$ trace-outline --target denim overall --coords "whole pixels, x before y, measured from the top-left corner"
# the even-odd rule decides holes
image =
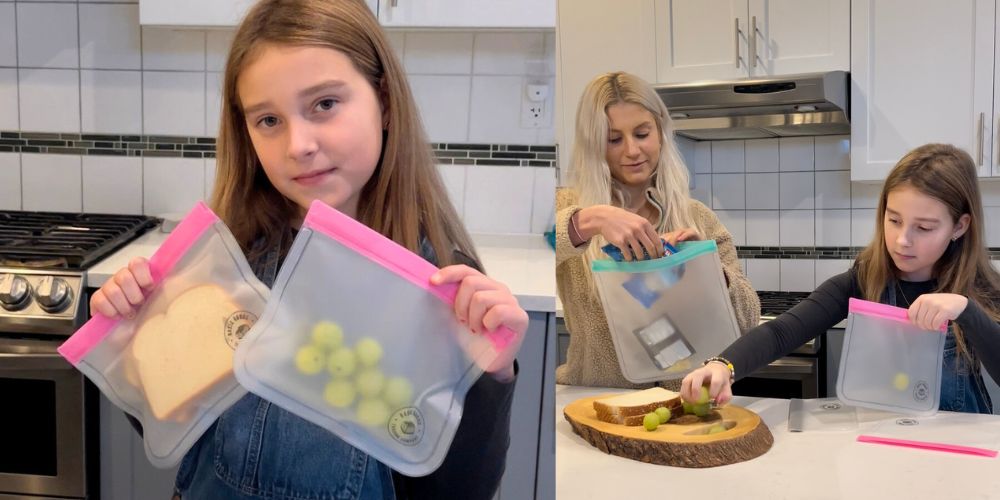
[[[327,431],[280,408],[252,394],[248,394],[219,417],[182,460],[176,481],[175,494],[186,500],[238,500],[261,499],[297,500],[394,498],[391,469]],[[279,260],[277,251],[272,251],[253,269],[264,284],[272,286],[276,276]]]
[[[949,325],[944,348],[939,411],[992,414],[992,404],[982,377],[979,364],[974,355],[972,362],[958,352],[957,345],[951,322]],[[895,282],[888,287],[883,297],[883,302],[889,305],[896,306],[897,287]]]

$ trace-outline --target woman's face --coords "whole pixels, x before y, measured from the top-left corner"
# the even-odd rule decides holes
[[[307,46],[264,45],[237,79],[237,92],[246,117],[246,125],[255,151],[269,180],[280,193],[297,204],[303,216],[313,200],[320,200],[352,217],[356,217],[361,191],[375,171],[382,149],[383,111],[375,90],[344,53],[333,49]]]
[[[932,278],[934,265],[943,254],[951,240],[964,234],[968,227],[970,216],[964,213],[955,224],[945,204],[939,200],[923,193],[911,186],[903,186],[894,189],[888,193],[885,214],[883,219],[886,248],[900,274],[900,278],[909,281],[925,281]]]
[[[661,147],[660,134],[652,113],[640,105],[633,103],[617,103],[609,106],[606,111],[609,122],[609,129],[606,158],[612,177],[626,186],[644,188],[651,185],[652,176],[656,169]]]

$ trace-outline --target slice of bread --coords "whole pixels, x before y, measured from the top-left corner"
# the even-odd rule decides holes
[[[597,400],[592,402],[598,419],[605,422],[630,426],[642,425],[643,416],[659,407],[666,407],[673,413],[675,409],[681,407],[681,401],[678,393],[658,387]]]
[[[175,297],[165,312],[149,318],[137,329],[130,346],[141,384],[153,415],[159,420],[182,419],[190,415],[185,406],[231,374],[233,367],[233,351],[225,339],[225,327],[227,319],[240,309],[220,286],[206,285],[192,288]]]

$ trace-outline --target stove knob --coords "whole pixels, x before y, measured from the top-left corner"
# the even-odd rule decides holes
[[[27,280],[19,276],[12,274],[0,274],[0,307],[10,311],[15,311],[23,308],[28,304],[30,297],[30,285]]]
[[[50,276],[46,276],[39,281],[35,293],[35,298],[39,305],[46,311],[52,313],[57,313],[63,311],[71,303],[73,295],[70,286],[63,279]]]

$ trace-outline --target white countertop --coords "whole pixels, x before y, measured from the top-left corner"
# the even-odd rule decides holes
[[[613,499],[674,498],[720,498],[738,500],[767,499],[821,500],[830,499],[984,499],[1000,497],[1000,459],[855,442],[857,435],[899,415],[858,408],[859,429],[850,431],[809,431],[793,433],[787,431],[788,400],[736,397],[733,402],[761,415],[774,437],[774,445],[765,455],[742,463],[703,469],[692,469],[648,464],[603,453],[575,434],[563,415],[563,406],[579,398],[626,391],[611,389],[556,385],[556,498],[609,500]],[[976,428],[1000,435],[1000,416],[975,415]],[[958,415],[942,412],[941,416]]]
[[[507,285],[518,299],[521,307],[528,311],[555,312],[555,277],[554,252],[541,235],[472,235],[473,240],[488,275]],[[154,229],[89,269],[87,274],[88,286],[98,288],[135,256],[150,257],[169,235]]]

